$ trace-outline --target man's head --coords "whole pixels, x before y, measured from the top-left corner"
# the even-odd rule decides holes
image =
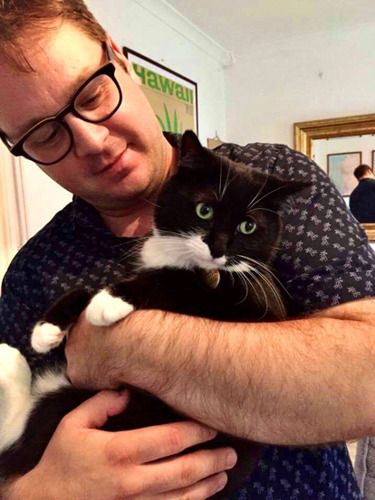
[[[0,53],[4,56],[7,63],[21,71],[28,71],[33,70],[24,52],[24,47],[30,44],[35,36],[43,35],[49,29],[60,26],[65,20],[73,24],[93,40],[101,43],[106,40],[106,32],[88,9],[82,0],[0,0]]]
[[[77,114],[69,113],[62,119],[73,137],[73,147],[67,156],[53,165],[40,165],[43,171],[66,189],[90,202],[102,212],[120,212],[124,206],[142,197],[149,198],[154,195],[167,175],[166,171],[171,162],[172,152],[164,138],[154,113],[140,88],[129,63],[80,0],[0,0],[0,129],[9,144],[17,144],[35,124],[58,113],[68,105],[82,84],[109,61],[103,42],[107,42],[115,54],[115,77],[123,97],[121,106],[110,118],[94,123],[83,120]],[[7,25],[16,24],[16,28]]]
[[[358,181],[365,178],[375,178],[374,174],[370,166],[366,164],[360,164],[354,171],[354,176],[356,177]]]

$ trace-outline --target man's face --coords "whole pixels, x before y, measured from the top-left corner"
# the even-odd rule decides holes
[[[61,162],[48,166],[40,166],[49,176],[66,189],[91,203],[101,211],[117,212],[139,197],[151,197],[156,193],[164,179],[171,149],[163,136],[153,111],[138,85],[119,63],[115,62],[116,70],[115,75],[122,89],[123,101],[118,111],[109,119],[100,123],[88,123],[71,114],[64,117],[73,134],[74,144],[72,151]],[[55,114],[68,104],[81,83],[107,61],[103,48],[72,24],[66,23],[57,29],[52,30],[32,44],[32,48],[26,51],[27,58],[35,72],[18,74],[7,65],[2,65],[0,73],[0,127],[10,139],[17,140],[33,125],[42,119]]]

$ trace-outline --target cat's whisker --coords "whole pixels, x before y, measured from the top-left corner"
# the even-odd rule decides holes
[[[264,298],[265,308],[266,308],[264,313],[261,318],[263,318],[267,313],[269,308],[267,294],[266,294],[262,285],[257,278],[252,269],[247,270],[247,274],[242,272],[239,273],[252,287],[254,291],[256,296],[262,305],[262,301],[256,289],[252,283],[251,282],[250,277],[256,282],[259,288],[262,293]]]
[[[253,204],[254,204],[257,199],[261,194],[268,180],[268,172],[267,175],[262,186],[255,195],[248,205],[247,209],[248,208],[251,208]]]
[[[242,255],[239,255],[239,257],[252,263],[259,266],[259,267],[264,269],[278,282],[281,287],[290,298],[290,293],[286,289],[283,284],[278,278],[270,267],[266,264],[250,257]]]
[[[221,201],[221,197],[222,183],[222,166],[223,164],[222,157],[220,157],[220,168],[219,185],[219,201]]]
[[[235,179],[240,174],[236,173],[238,174],[234,174],[231,179],[227,182],[226,183],[223,190],[221,200],[224,197],[225,193],[229,187],[230,185]],[[229,168],[228,171],[229,173]],[[227,178],[228,180],[228,175]]]
[[[248,208],[251,208],[267,197],[276,192],[280,190],[281,189],[285,188],[287,186],[280,186],[267,193],[259,199],[250,207]]]
[[[249,293],[247,281],[243,275],[244,274],[240,272],[239,274],[238,272],[238,276],[240,280],[244,286],[245,290],[245,295],[243,299],[240,301],[236,303],[239,304],[240,304],[244,302],[247,298]],[[255,290],[251,282],[249,282],[253,289]]]
[[[256,272],[260,279],[264,281],[267,286],[270,293],[272,293],[279,306],[282,311],[284,311],[284,306],[279,293],[277,289],[270,279],[264,275],[261,271],[257,270],[254,272]]]
[[[258,278],[256,274],[254,274],[255,270],[253,271],[249,271],[249,273],[250,275],[257,284],[259,288],[262,293],[264,298],[265,310],[263,314],[259,319],[259,320],[263,318],[267,313],[269,309],[269,305],[267,293],[265,292],[264,288]],[[257,297],[259,298],[258,294]]]
[[[258,207],[260,208],[252,208],[246,213],[250,215],[252,212],[257,211],[265,211],[278,215],[276,216],[280,215],[275,211],[270,209],[264,208]]]
[[[220,200],[220,199],[217,192],[216,193],[215,186],[214,188],[213,186],[209,188],[209,191],[213,193],[214,196],[218,203]]]
[[[160,208],[160,205],[157,204],[145,198],[141,197],[140,199],[143,201],[144,201],[149,204],[155,207]]]
[[[141,241],[147,240],[149,237],[149,235],[142,237],[137,237],[136,241],[132,240],[128,241],[126,241],[113,245],[113,248],[121,248],[122,246],[126,246],[130,245],[133,246]]]

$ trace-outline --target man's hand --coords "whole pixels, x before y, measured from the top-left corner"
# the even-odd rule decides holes
[[[233,467],[234,463],[229,460],[234,453],[232,449],[203,450],[180,456],[175,455],[194,445],[208,441],[216,435],[214,431],[196,423],[187,421],[135,430],[112,433],[100,430],[109,417],[118,414],[124,410],[127,404],[128,396],[126,392],[103,391],[85,402],[69,414],[61,421],[41,460],[35,469],[12,484],[3,498],[7,500],[58,500],[90,498],[90,500],[149,499],[153,498],[174,499],[190,498],[203,499],[210,497],[225,486],[227,478],[225,470]]]

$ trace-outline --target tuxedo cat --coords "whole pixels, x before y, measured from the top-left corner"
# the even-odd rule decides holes
[[[93,296],[83,289],[74,290],[63,297],[51,308],[34,328],[31,341],[34,349],[43,354],[61,343],[65,334],[84,309],[89,322],[95,325],[110,325],[124,318],[135,309],[158,309],[226,321],[260,321],[281,320],[286,316],[283,295],[271,267],[279,244],[282,226],[278,211],[287,197],[307,187],[306,183],[287,181],[232,161],[202,147],[194,133],[187,130],[182,139],[178,171],[164,186],[157,203],[152,233],[138,244],[128,261],[129,273],[121,283],[115,283]],[[3,344],[0,348],[0,360],[8,355],[6,379],[13,381],[8,388],[8,393],[18,391],[5,420],[0,428],[0,479],[7,479],[27,472],[37,464],[62,417],[96,392],[76,389],[69,384],[64,367],[46,370],[33,381],[25,359],[15,350]],[[134,390],[128,407],[121,415],[111,418],[104,428],[111,431],[130,429],[180,420],[185,418],[154,397]],[[260,445],[220,434],[216,439],[199,447],[233,446],[239,457],[236,467],[228,473],[229,480],[226,488],[215,497],[224,499],[255,467],[261,451]],[[0,368],[0,388],[3,376]]]

